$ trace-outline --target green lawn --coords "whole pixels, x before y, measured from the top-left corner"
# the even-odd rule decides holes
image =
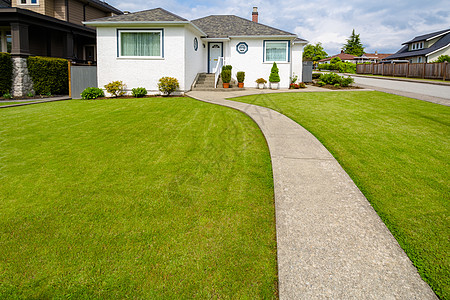
[[[293,93],[262,95],[238,98],[233,100],[255,104],[272,108],[290,117],[315,135],[337,159],[371,203],[418,269],[421,275],[442,299],[450,299],[450,189],[449,185],[450,155],[450,107],[378,92],[355,92],[304,93]]]
[[[0,218],[0,298],[30,298],[34,299],[67,298],[112,299],[135,298],[147,299],[232,298],[277,298],[277,274],[272,171],[267,145],[259,129],[247,116],[234,110],[185,98],[154,98],[144,99],[81,101],[65,101],[0,110],[1,153]]]

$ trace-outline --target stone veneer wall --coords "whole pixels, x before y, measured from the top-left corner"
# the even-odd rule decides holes
[[[21,97],[27,95],[27,93],[32,92],[34,93],[33,88],[33,82],[29,74],[27,64],[27,59],[24,57],[12,56],[13,69],[12,84],[12,90],[11,92],[14,97]]]

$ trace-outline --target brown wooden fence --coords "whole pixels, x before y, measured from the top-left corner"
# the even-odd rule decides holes
[[[407,77],[418,78],[435,79],[450,80],[450,67],[448,61],[443,63],[385,63],[363,64],[357,64],[356,71],[357,74],[369,74],[386,76]]]

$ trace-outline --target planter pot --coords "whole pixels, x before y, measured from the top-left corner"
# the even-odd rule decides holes
[[[223,88],[229,88],[229,83],[223,83]]]
[[[272,82],[270,83],[271,89],[278,89],[279,87],[279,83],[277,82]]]
[[[259,89],[264,89],[264,83],[259,83],[258,86]]]
[[[238,86],[239,88],[243,88],[244,87],[244,83],[238,82]]]

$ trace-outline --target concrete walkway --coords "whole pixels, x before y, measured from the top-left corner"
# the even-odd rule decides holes
[[[272,91],[249,89],[241,92],[189,92],[187,95],[196,99],[237,109],[248,115],[258,124],[266,139],[269,147],[272,163],[275,191],[276,228],[277,235],[279,292],[280,299],[437,299],[430,287],[422,280],[409,259],[361,192],[333,157],[318,140],[302,127],[287,117],[270,109],[248,104],[225,100],[226,98],[259,93],[261,97]]]

